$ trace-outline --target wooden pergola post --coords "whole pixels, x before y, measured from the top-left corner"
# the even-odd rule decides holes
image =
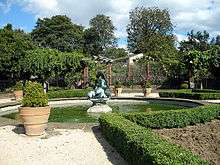
[[[83,70],[83,86],[85,87],[88,82],[89,76],[89,69],[87,65],[86,65]]]

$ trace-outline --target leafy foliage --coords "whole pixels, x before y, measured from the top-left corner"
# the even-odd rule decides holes
[[[34,30],[32,31],[31,36],[34,42],[41,47],[48,48],[56,49],[63,52],[66,51],[68,52],[82,50],[83,48],[83,27],[79,25],[73,24],[71,21],[71,19],[64,15],[57,15],[50,18],[48,18],[38,19]]]
[[[22,106],[25,107],[43,107],[48,105],[48,100],[47,95],[48,94],[44,93],[42,85],[36,82],[33,82],[29,81],[26,83],[25,94],[22,100]]]
[[[0,30],[0,71],[1,79],[6,78],[20,79],[20,77],[24,76],[26,76],[22,74],[22,70],[20,67],[19,62],[21,58],[25,57],[26,54],[25,51],[30,50],[34,48],[34,46],[29,35],[23,32],[22,30],[18,29],[13,30],[11,24],[7,24],[6,26],[1,29]]]
[[[81,68],[80,62],[83,58],[83,54],[76,52],[66,53],[68,52],[60,52],[53,49],[39,48],[34,50],[28,51],[26,57],[21,60],[21,66],[24,73],[30,77],[31,75],[38,76],[39,79],[47,80],[49,78],[55,75],[59,75],[61,76],[66,74],[70,72],[74,72]]]
[[[152,164],[165,165],[177,164],[180,165],[186,164],[193,165],[203,165],[208,164],[208,162],[202,160],[197,156],[177,145],[171,143],[164,139],[161,139],[158,135],[154,133],[149,129],[140,126],[120,116],[113,114],[108,115],[102,115],[99,119],[100,124],[102,132],[110,144],[116,148],[116,149],[124,159],[128,161],[129,164],[136,165]],[[155,120],[158,121],[157,117]]]

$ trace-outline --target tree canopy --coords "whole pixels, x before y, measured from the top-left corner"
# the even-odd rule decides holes
[[[6,26],[1,29],[0,30],[0,74],[2,79],[3,77],[8,78],[19,79],[21,75],[21,69],[19,64],[19,60],[26,56],[26,52],[27,50],[31,50],[35,47],[29,35],[23,32],[22,30],[18,29],[13,30],[11,24],[7,24]]]
[[[136,8],[130,12],[129,17],[130,22],[129,23],[127,27],[128,39],[128,48],[131,52],[138,53],[145,53],[149,51],[155,51],[164,50],[164,43],[170,43],[172,46],[174,40],[172,34],[173,26],[170,17],[169,13],[166,9],[162,10],[156,7],[157,8],[150,8],[138,7]]]
[[[57,15],[50,18],[48,18],[38,19],[35,27],[31,33],[31,36],[33,40],[37,45],[41,47],[48,48],[56,49],[63,52],[65,51],[69,52],[83,49],[83,27],[79,25],[71,23],[71,19],[64,15]]]

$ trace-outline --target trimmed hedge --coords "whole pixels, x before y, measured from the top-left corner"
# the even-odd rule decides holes
[[[54,91],[50,91],[46,94],[48,94],[48,98],[50,99],[55,98],[65,98],[80,97],[87,97],[87,93],[92,89],[75,89],[71,90],[62,90]]]
[[[145,164],[154,165],[207,165],[208,163],[207,161],[201,160],[199,156],[192,154],[191,151],[183,149],[181,146],[173,144],[164,139],[162,139],[155,133],[148,129],[138,125],[128,120],[123,117],[116,114],[112,114],[106,115],[107,114],[100,116],[99,120],[102,132],[110,144],[116,148],[116,149],[124,159],[128,161],[129,164],[136,165],[147,165]]]
[[[193,89],[192,92],[201,93],[220,93],[220,90],[206,89],[201,89],[203,90],[199,89]]]
[[[211,120],[220,116],[220,105],[205,105],[207,106],[202,106],[194,108],[177,110],[163,111],[155,111],[146,113],[134,113],[120,114],[127,119],[140,125],[149,128],[175,128],[184,127],[188,125],[192,125],[198,123],[203,123]]]
[[[162,97],[180,98],[191,99],[200,100],[215,99],[220,99],[220,93],[203,93],[187,92],[183,92],[180,90],[181,91],[169,92],[159,92],[159,96]]]

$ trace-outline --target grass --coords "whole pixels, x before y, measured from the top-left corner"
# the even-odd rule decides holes
[[[80,123],[94,123],[98,122],[98,119],[99,115],[94,115],[96,116],[87,113],[87,108],[88,110],[89,106],[75,106],[71,107],[67,107],[57,108],[53,108],[50,115],[49,122],[61,122]],[[143,112],[156,111],[165,110],[163,111],[170,110],[175,110],[183,108],[183,107],[171,105],[155,104],[136,104],[132,105],[127,104],[121,105],[111,105],[113,112],[117,113],[118,112],[124,112],[128,113],[135,112]],[[12,113],[10,114],[2,116],[8,118],[12,119],[19,120],[19,116],[18,113]]]

